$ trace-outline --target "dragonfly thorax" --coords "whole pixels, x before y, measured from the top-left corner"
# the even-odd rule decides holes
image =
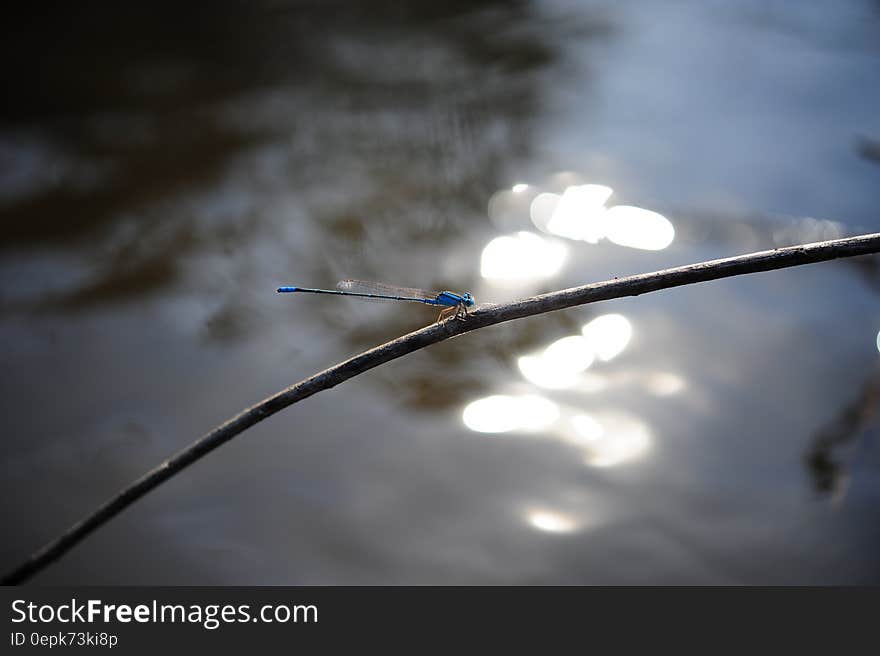
[[[450,307],[464,306],[469,307],[473,306],[475,302],[471,294],[469,293],[460,294],[449,291],[443,291],[437,295],[432,304]]]

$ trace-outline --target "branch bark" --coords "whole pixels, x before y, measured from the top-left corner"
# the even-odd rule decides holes
[[[135,501],[191,464],[252,426],[291,405],[385,363],[436,343],[471,331],[512,320],[586,304],[751,273],[760,272],[880,252],[880,232],[842,239],[801,245],[748,254],[599,282],[540,295],[501,305],[482,305],[470,313],[466,321],[449,320],[428,326],[371,349],[291,386],[261,401],[215,428],[175,455],[141,477],[31,556],[1,579],[3,585],[20,584],[42,570]]]

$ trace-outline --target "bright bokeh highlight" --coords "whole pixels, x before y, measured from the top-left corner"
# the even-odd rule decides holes
[[[554,342],[538,355],[531,355],[523,356],[518,359],[518,367],[525,378],[536,385],[549,389],[562,389],[574,386],[578,383],[580,374],[590,366],[594,359],[593,351],[588,341],[580,336],[571,336],[562,338]]]
[[[560,199],[558,194],[547,192],[543,192],[534,197],[529,206],[529,214],[533,224],[540,230],[546,232],[548,224]]]
[[[570,336],[559,339],[546,348],[542,355],[542,359],[556,368],[579,372],[583,371],[591,365],[594,359],[593,352],[587,340],[580,336]]]
[[[577,531],[580,527],[580,522],[572,516],[567,514],[547,509],[541,509],[533,508],[525,510],[525,521],[533,528],[543,532],[561,534],[571,533]]]
[[[646,250],[662,250],[669,246],[674,239],[675,231],[671,222],[659,213],[632,206],[614,206],[605,211],[604,236],[613,243],[623,246]]]
[[[621,314],[607,314],[597,317],[582,327],[582,335],[597,358],[603,361],[609,361],[621,353],[629,343],[632,336],[632,327],[630,321]]]
[[[568,187],[559,199],[546,225],[546,230],[551,233],[571,239],[596,243],[604,236],[605,212],[604,204],[613,193],[611,188],[601,185],[586,184]]]
[[[559,271],[566,257],[566,247],[562,244],[527,231],[521,231],[514,235],[498,237],[489,242],[483,250],[481,258],[481,275],[488,279],[514,280],[537,279],[551,277]]]
[[[672,223],[661,214],[638,207],[621,205],[606,208],[606,203],[613,193],[612,188],[596,184],[569,185],[561,195],[547,192],[539,194],[533,198],[529,208],[530,219],[539,230],[572,240],[577,240],[595,244],[604,238],[618,245],[645,250],[663,250],[672,243],[675,233]]]
[[[473,431],[485,433],[503,433],[517,430],[534,431],[543,429],[555,422],[559,416],[559,408],[555,403],[543,397],[535,395],[509,396],[505,395],[493,395],[472,402],[465,407],[462,417],[464,424]]]
[[[593,444],[604,435],[604,429],[600,423],[593,417],[585,414],[579,414],[571,417],[570,421],[574,431],[574,435],[572,441],[578,444],[589,445]]]
[[[601,415],[596,417],[581,414],[571,417],[570,422],[574,438],[569,440],[582,449],[585,463],[597,467],[611,467],[636,459],[647,451],[651,443],[651,435],[647,426],[639,420],[628,415],[616,414]]]
[[[517,365],[522,375],[530,382],[546,389],[563,389],[575,386],[578,381],[578,372],[561,371],[549,364],[539,355],[528,355],[518,358]]]
[[[650,393],[661,397],[674,395],[683,391],[685,387],[685,381],[679,376],[673,373],[667,372],[651,372],[644,375],[644,384]]]

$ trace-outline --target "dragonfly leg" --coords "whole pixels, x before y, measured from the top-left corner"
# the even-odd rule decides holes
[[[454,307],[446,307],[442,309],[438,317],[437,322],[443,321],[451,316],[452,312],[454,312],[456,308]]]
[[[465,321],[467,318],[468,313],[467,308],[464,304],[458,304],[456,311],[456,318],[460,320]]]

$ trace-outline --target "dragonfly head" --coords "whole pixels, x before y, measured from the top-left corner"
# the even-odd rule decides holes
[[[467,307],[471,307],[475,305],[475,300],[473,296],[469,292],[465,292],[462,297],[464,303]]]

